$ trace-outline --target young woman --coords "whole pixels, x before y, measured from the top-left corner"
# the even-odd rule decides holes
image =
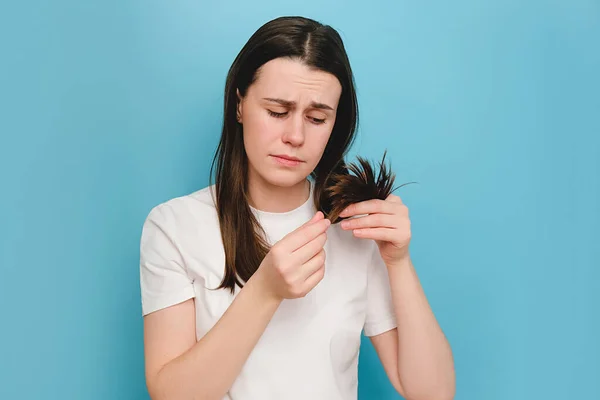
[[[216,184],[156,206],[148,215],[141,238],[141,287],[144,322],[146,378],[152,400],[205,399],[261,400],[316,399],[355,399],[357,395],[357,369],[361,332],[370,338],[393,386],[409,400],[452,399],[455,391],[452,353],[423,293],[409,255],[410,225],[407,208],[395,194],[384,200],[369,200],[351,205],[342,213],[343,223],[332,225],[320,210],[332,209],[325,195],[327,175],[338,170],[354,138],[358,114],[352,71],[341,38],[335,30],[310,19],[285,17],[266,23],[250,38],[233,63],[226,80],[223,133],[214,159]]]

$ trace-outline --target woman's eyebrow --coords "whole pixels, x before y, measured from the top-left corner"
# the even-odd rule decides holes
[[[277,98],[263,98],[263,100],[276,103],[286,107],[293,108],[296,106],[296,102]],[[317,102],[311,102],[310,106],[311,108],[329,110],[334,111],[332,107],[326,104]]]

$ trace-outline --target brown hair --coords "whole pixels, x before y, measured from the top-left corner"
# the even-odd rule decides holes
[[[393,187],[395,176],[390,167],[385,161],[387,150],[383,155],[378,167],[373,165],[367,160],[359,155],[356,162],[345,165],[341,172],[335,172],[330,175],[326,181],[325,188],[320,194],[321,198],[318,204],[322,205],[321,209],[326,217],[334,224],[342,220],[339,214],[347,207],[351,204],[372,199],[379,199],[384,200],[393,192],[397,189]],[[399,186],[398,188],[408,184],[417,182],[410,182]]]
[[[249,206],[248,189],[248,161],[242,138],[242,126],[237,122],[236,113],[238,102],[237,89],[244,97],[250,85],[256,80],[258,69],[267,62],[278,57],[287,57],[299,60],[309,66],[333,74],[339,81],[342,87],[336,120],[328,143],[320,160],[311,175],[314,181],[314,200],[316,208],[323,211],[326,217],[336,219],[345,203],[375,195],[381,197],[390,191],[393,178],[385,168],[377,180],[364,160],[359,161],[362,168],[345,164],[344,157],[354,140],[358,121],[358,109],[353,74],[341,37],[333,28],[313,20],[301,17],[281,17],[266,23],[254,33],[236,57],[227,75],[224,98],[224,118],[221,137],[210,169],[210,180],[215,175],[216,205],[225,256],[225,273],[221,283],[217,289],[226,288],[233,292],[236,285],[242,287],[255,272],[269,250],[269,245],[264,238],[264,231]],[[350,175],[351,171],[358,172],[354,178]]]

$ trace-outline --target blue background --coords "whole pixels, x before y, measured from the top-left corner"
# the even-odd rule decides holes
[[[206,186],[210,160],[220,133],[222,95],[226,72],[241,46],[261,24],[279,15],[300,14],[318,19],[337,28],[345,41],[356,76],[362,117],[360,135],[353,152],[376,160],[387,147],[398,182],[419,181],[397,191],[412,211],[414,261],[432,306],[453,347],[457,372],[457,399],[600,399],[600,4],[597,0],[527,1],[308,1],[286,5],[276,0],[213,2],[173,1],[78,1],[20,2],[4,5],[0,14],[0,133],[0,214],[0,399],[147,399],[144,380],[138,257],[142,221],[155,204]],[[368,341],[364,341],[360,361],[360,399],[396,399]]]

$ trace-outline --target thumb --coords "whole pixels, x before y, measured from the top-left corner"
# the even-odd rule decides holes
[[[292,232],[285,236],[289,236],[303,229],[308,226],[321,220],[324,218],[324,214],[320,211],[317,211],[310,220],[301,225]]]
[[[310,220],[305,223],[304,226],[306,226],[316,222],[324,218],[324,214],[320,211],[317,211]]]

